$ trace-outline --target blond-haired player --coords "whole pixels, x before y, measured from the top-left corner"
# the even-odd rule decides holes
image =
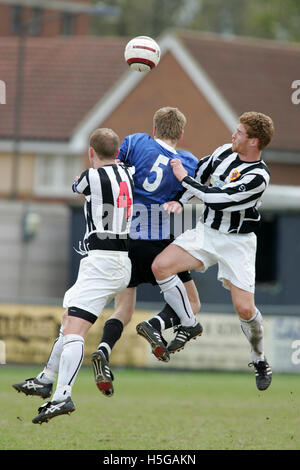
[[[264,354],[264,332],[262,324],[262,316],[254,303],[255,277],[256,233],[259,225],[260,215],[258,209],[261,203],[261,198],[269,183],[269,171],[261,156],[261,152],[270,142],[274,133],[274,125],[270,117],[258,112],[246,112],[240,116],[237,127],[232,136],[232,142],[216,149],[210,156],[201,159],[195,178],[189,176],[181,162],[176,158],[171,163],[175,175],[186,190],[181,199],[181,204],[196,195],[204,204],[203,214],[195,229],[187,231],[180,236],[155,259],[152,266],[153,272],[166,300],[178,315],[186,308],[191,312],[186,292],[181,302],[177,295],[178,284],[183,291],[177,272],[184,270],[195,270],[203,272],[213,265],[218,264],[218,279],[223,282],[224,287],[230,290],[233,304],[241,323],[241,327],[250,344],[252,363],[255,368],[257,389],[264,390],[271,384],[272,372]],[[184,326],[180,326],[177,335],[168,348],[171,353],[182,349],[189,339],[188,332]],[[182,211],[182,207],[179,202],[171,201],[164,206],[170,212]]]

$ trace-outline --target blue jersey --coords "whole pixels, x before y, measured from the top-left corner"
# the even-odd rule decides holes
[[[180,150],[176,150],[159,139],[153,139],[149,134],[141,133],[126,136],[121,145],[118,157],[121,161],[135,166],[134,183],[134,210],[130,234],[132,238],[138,239],[155,240],[169,238],[170,232],[170,225],[169,216],[167,212],[163,210],[162,206],[165,202],[173,200],[179,192],[183,190],[181,183],[177,180],[170,165],[170,161],[175,158],[179,158],[189,175],[193,177],[198,163],[198,159],[188,151]]]

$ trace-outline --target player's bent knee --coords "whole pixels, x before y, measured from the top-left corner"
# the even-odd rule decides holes
[[[235,309],[237,313],[239,316],[240,317],[245,320],[250,320],[253,316],[255,312],[255,310],[252,305],[246,304],[236,304],[235,307]]]
[[[152,271],[156,279],[161,279],[170,275],[169,270],[169,263],[163,258],[165,257],[157,256],[154,260],[151,266]]]
[[[162,268],[161,265],[160,261],[157,256],[153,262],[151,266],[151,268],[153,273],[156,278],[160,276]]]

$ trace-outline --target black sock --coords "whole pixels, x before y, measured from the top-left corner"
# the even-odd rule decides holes
[[[148,322],[154,328],[160,332],[161,332],[161,323],[157,317],[160,317],[163,321],[165,325],[164,329],[168,329],[180,324],[180,320],[178,316],[172,308],[167,304],[166,303],[162,311],[158,313],[155,317],[151,318]]]
[[[123,325],[121,321],[117,319],[113,318],[108,320],[107,320],[104,326],[102,337],[100,343],[98,347],[98,349],[102,350],[105,355],[107,360],[109,359],[109,355],[115,344],[120,338],[122,334],[123,330]],[[103,343],[105,343],[109,346],[110,350],[109,352],[108,350]]]

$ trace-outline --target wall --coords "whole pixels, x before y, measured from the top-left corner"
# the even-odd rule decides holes
[[[293,185],[298,186],[300,182],[300,164],[286,164],[283,158],[283,162],[281,163],[268,162],[266,159],[266,162],[270,171],[271,177],[271,184],[289,185]]]
[[[47,204],[6,201],[2,200],[0,204],[0,218],[1,222],[0,239],[0,302],[18,300],[40,302],[44,300],[52,302],[63,296],[67,286],[69,254],[68,250],[70,213],[68,207],[63,204]],[[35,237],[26,241],[23,238],[23,229],[24,217],[28,211],[33,215],[31,222],[37,225],[37,232]]]
[[[34,191],[33,184],[34,186],[34,176],[35,162],[36,156],[32,154],[23,154],[19,156],[17,185],[18,193],[24,196],[32,195]],[[0,173],[2,176],[2,181],[0,191],[0,195],[9,195],[12,187],[12,178],[13,158],[12,154],[0,154]]]
[[[1,183],[0,194],[3,195],[7,195],[10,193],[11,189],[12,179],[11,175],[12,163],[12,156],[8,154],[0,154],[0,170],[2,182]]]

